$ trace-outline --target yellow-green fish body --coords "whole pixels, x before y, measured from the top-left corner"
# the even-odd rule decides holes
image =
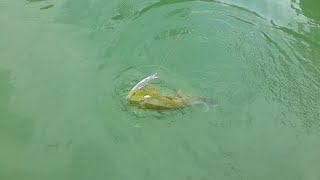
[[[146,92],[144,91],[135,91],[130,94],[127,97],[128,104],[131,105],[137,106],[141,108],[155,110],[162,110],[177,109],[192,105],[197,103],[202,100],[201,99],[200,97],[194,97],[178,93],[170,95],[162,95],[158,93],[154,93],[151,91]]]
[[[149,76],[143,79],[134,86],[129,92],[126,98],[128,102],[129,105],[133,105],[141,108],[155,110],[162,110],[177,109],[196,104],[207,104],[205,103],[204,102],[204,98],[196,96],[191,96],[184,94],[180,92],[174,93],[170,95],[162,95],[155,87],[151,86],[149,86],[147,91],[142,90],[149,82],[155,79],[159,78],[159,74],[155,72],[155,74]]]

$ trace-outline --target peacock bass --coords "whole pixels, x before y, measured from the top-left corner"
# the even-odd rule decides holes
[[[202,97],[192,96],[186,95],[180,92],[174,93],[170,95],[163,95],[159,92],[160,91],[150,84],[147,89],[148,90],[142,90],[142,88],[146,86],[149,82],[155,79],[159,78],[159,75],[156,73],[152,75],[145,78],[135,85],[129,92],[126,98],[128,102],[129,105],[131,105],[146,109],[155,110],[164,110],[177,109],[196,104],[200,104],[204,101]]]

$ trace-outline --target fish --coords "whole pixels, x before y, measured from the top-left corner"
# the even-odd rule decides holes
[[[155,73],[155,74],[149,76],[145,78],[135,85],[129,92],[126,98],[129,105],[138,107],[143,109],[156,110],[174,110],[184,108],[188,106],[199,105],[204,105],[208,110],[208,106],[206,102],[206,98],[199,96],[193,96],[182,93],[181,90],[174,93],[168,95],[164,95],[160,93],[160,92],[156,87],[152,85],[148,85],[151,81],[155,79],[159,78],[159,74]],[[147,91],[142,89],[148,84]]]

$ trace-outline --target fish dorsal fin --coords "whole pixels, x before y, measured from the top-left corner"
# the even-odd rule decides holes
[[[159,95],[160,93],[158,89],[153,85],[148,85],[148,90],[147,88],[148,94],[153,95]]]

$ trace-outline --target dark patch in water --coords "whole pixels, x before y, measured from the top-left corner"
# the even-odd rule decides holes
[[[185,27],[181,28],[178,28],[166,30],[161,32],[153,38],[156,40],[164,39],[168,37],[175,36],[176,36],[180,33],[182,34],[180,35],[187,34],[191,33],[191,31]]]
[[[167,14],[169,16],[175,16],[177,15],[181,17],[184,17],[190,14],[191,14],[192,10],[189,8],[179,8],[181,9],[177,9],[172,11]]]
[[[26,0],[26,1],[31,3],[34,2],[38,2],[45,1],[47,0]]]
[[[113,20],[121,20],[125,18],[122,14],[118,14],[120,15],[117,15],[111,18]]]
[[[54,5],[46,5],[48,6],[41,7],[40,10],[43,10],[48,9],[54,7]]]

